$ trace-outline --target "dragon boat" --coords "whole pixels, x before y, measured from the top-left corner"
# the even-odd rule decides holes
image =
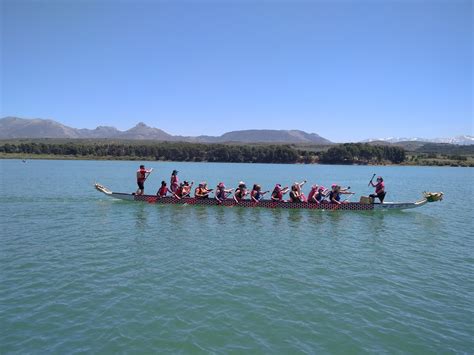
[[[138,195],[130,193],[113,192],[102,185],[95,183],[95,189],[110,197],[122,200],[143,202],[147,203],[156,204],[193,205],[216,206],[236,206],[248,208],[253,208],[257,207],[275,209],[305,209],[328,210],[354,210],[358,211],[379,210],[402,210],[420,207],[428,203],[442,200],[443,192],[424,192],[421,200],[414,202],[395,202],[373,203],[368,201],[356,202],[350,202],[339,204],[335,204],[328,202],[317,203],[305,202],[296,202],[276,201],[265,199],[256,202],[249,200],[242,200],[237,204],[234,199],[230,198],[223,201],[219,201],[214,198],[205,198],[185,197],[180,199],[173,197],[161,197],[154,195]]]

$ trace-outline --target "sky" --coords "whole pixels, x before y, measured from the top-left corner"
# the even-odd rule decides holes
[[[473,133],[473,2],[469,0],[268,1],[232,0],[228,1],[74,0],[1,0],[1,68],[0,117],[48,118],[76,128],[94,128],[99,125],[114,126],[124,131],[140,122],[179,135],[218,135],[232,130],[253,129],[298,129],[318,134],[335,142],[357,141],[377,137],[445,137]]]

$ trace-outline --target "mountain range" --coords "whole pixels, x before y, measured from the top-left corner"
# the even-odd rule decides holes
[[[333,144],[327,139],[322,137],[315,133],[309,133],[299,130],[244,130],[227,132],[219,136],[211,136],[203,135],[195,137],[172,135],[158,128],[148,126],[142,122],[127,130],[121,131],[114,127],[108,126],[99,126],[94,129],[81,129],[69,127],[51,119],[27,119],[15,117],[5,117],[0,119],[0,139],[35,138],[54,138],[111,139],[147,140],[168,141],[178,141],[202,143],[219,143],[230,142],[253,143],[290,143]],[[380,144],[385,143],[397,144],[405,142],[434,143],[445,143],[461,145],[474,145],[474,135],[462,135],[449,138],[437,138],[431,139],[415,137],[407,138],[399,138],[395,137],[367,139],[361,142]]]
[[[119,139],[143,139],[163,141],[178,141],[208,143],[231,142],[258,143],[256,142],[275,143],[298,143],[331,144],[331,142],[315,133],[309,133],[298,130],[247,130],[227,132],[220,136],[199,136],[195,137],[177,136],[172,135],[160,129],[148,126],[142,122],[130,129],[125,131],[121,131],[114,127],[106,126],[100,126],[94,129],[79,129],[70,127],[53,120],[47,119],[26,119],[15,117],[5,117],[0,120],[0,139],[33,138],[73,138],[92,139],[96,138]]]

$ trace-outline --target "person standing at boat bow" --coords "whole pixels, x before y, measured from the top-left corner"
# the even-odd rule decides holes
[[[153,170],[153,169],[146,170],[144,165],[140,165],[140,166],[136,173],[137,178],[137,182],[138,188],[136,192],[137,195],[143,195],[144,193],[144,183]]]

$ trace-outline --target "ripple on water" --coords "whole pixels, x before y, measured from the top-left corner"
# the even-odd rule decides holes
[[[472,279],[474,254],[471,201],[458,186],[467,186],[472,176],[471,170],[383,167],[394,193],[400,187],[400,200],[411,199],[413,193],[442,186],[447,200],[415,211],[388,213],[350,213],[222,208],[205,208],[197,206],[161,206],[113,201],[96,194],[90,187],[89,176],[109,176],[107,162],[61,162],[66,165],[72,179],[58,181],[58,191],[49,193],[47,173],[60,162],[36,162],[35,169],[28,170],[28,175],[15,177],[26,191],[7,191],[1,200],[2,236],[0,285],[1,353],[89,352],[106,353],[130,351],[148,353],[158,349],[164,352],[335,352],[342,353],[365,352],[383,353],[470,352],[473,347]],[[349,179],[354,190],[367,192],[365,175],[370,177],[370,167],[222,165],[215,169],[216,179],[230,181],[238,174],[255,177],[267,186],[276,179],[297,180],[301,174]],[[117,173],[107,181],[111,186],[131,186],[120,179],[134,164],[126,162],[114,162]],[[183,164],[177,168],[191,176],[202,174],[199,164]],[[14,183],[6,175],[7,187]]]

